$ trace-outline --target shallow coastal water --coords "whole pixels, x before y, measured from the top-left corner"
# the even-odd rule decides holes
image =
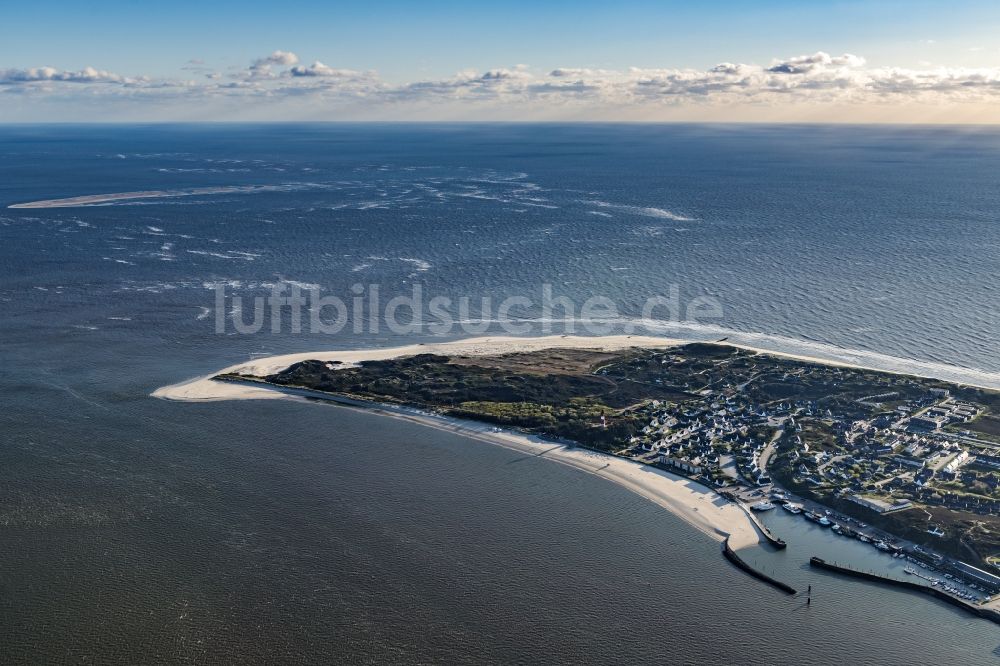
[[[709,338],[731,330],[783,346],[779,337],[805,341],[808,349],[851,350],[1000,373],[994,348],[1000,240],[995,214],[998,134],[919,129],[511,127],[453,128],[300,126],[279,128],[7,128],[0,133],[0,205],[109,192],[281,184],[285,190],[134,201],[81,208],[0,210],[0,363],[0,425],[0,624],[9,661],[143,660],[327,661],[331,653],[353,660],[630,661],[805,663],[996,663],[996,627],[927,599],[810,571],[807,556],[839,553],[829,534],[789,528],[789,551],[749,554],[796,586],[815,585],[809,609],[737,571],[719,556],[717,544],[654,505],[601,479],[487,444],[329,406],[288,403],[175,404],[148,398],[153,389],[264,353],[403,344],[414,335],[215,335],[214,284],[245,296],[265,294],[274,281],[289,280],[345,291],[353,282],[380,283],[387,298],[420,283],[430,294],[530,294],[545,280],[579,301],[596,290],[631,308],[676,282],[686,295],[717,294],[726,314],[702,332]]]
[[[36,490],[50,490],[43,503],[27,508],[31,520],[5,530],[5,568],[3,625],[16,628],[7,653],[16,657],[96,654],[132,662],[154,651],[177,658],[219,660],[238,654],[245,661],[317,660],[332,652],[356,659],[511,661],[642,660],[699,663],[715,658],[738,662],[827,664],[845,660],[902,663],[911,658],[914,641],[932,661],[961,655],[962,663],[991,663],[997,642],[994,626],[918,597],[815,573],[802,566],[808,555],[828,548],[794,537],[786,554],[752,553],[747,556],[797,586],[814,585],[812,606],[762,585],[724,562],[715,542],[638,496],[575,470],[486,444],[331,406],[288,403],[159,404],[119,410],[139,422],[176,423],[172,440],[134,438],[93,462],[95,443],[49,444],[6,455],[18,469],[38,469]]]

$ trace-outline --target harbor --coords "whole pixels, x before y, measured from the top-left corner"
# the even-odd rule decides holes
[[[910,581],[918,585],[932,587],[962,603],[992,608],[1000,604],[1000,599],[986,582],[973,579],[956,568],[955,563],[902,540],[894,539],[865,524],[845,516],[808,507],[808,502],[799,507],[799,502],[787,501],[778,508],[758,514],[773,532],[780,534],[791,544],[790,550],[811,549],[829,561],[835,561],[897,581]]]
[[[869,572],[859,570],[829,562],[820,557],[812,556],[810,560],[810,566],[878,583],[887,584],[930,595],[954,606],[1000,625],[1000,614],[997,610],[970,603],[959,598],[952,593],[933,585],[924,585],[908,581],[903,581]],[[933,579],[921,576],[929,581]]]
[[[1000,579],[989,573],[941,555],[921,546],[886,533],[860,520],[826,508],[815,502],[794,496],[782,489],[770,485],[759,488],[746,488],[729,496],[743,505],[759,524],[781,522],[781,527],[767,528],[768,532],[784,534],[787,530],[785,520],[774,520],[777,515],[821,529],[841,540],[862,544],[882,556],[875,559],[872,567],[899,578],[911,576],[960,601],[978,605],[992,604],[1000,600]]]

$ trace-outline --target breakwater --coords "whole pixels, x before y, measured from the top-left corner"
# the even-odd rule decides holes
[[[853,569],[828,562],[819,557],[814,556],[809,559],[811,566],[862,579],[895,586],[933,596],[940,600],[1000,625],[1000,612],[970,604],[937,588],[917,583],[895,579],[868,572]]]
[[[754,577],[759,579],[788,594],[794,595],[797,591],[790,586],[770,576],[746,563],[729,545],[727,537],[723,542],[723,553],[726,558],[736,566]]]

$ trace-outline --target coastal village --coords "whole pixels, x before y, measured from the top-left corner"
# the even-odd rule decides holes
[[[694,343],[661,349],[631,347],[623,350],[568,349],[471,356],[426,353],[347,366],[308,359],[270,375],[222,374],[216,379],[259,382],[376,403],[405,405],[453,417],[481,421],[600,451],[680,474],[738,503],[766,535],[770,533],[756,513],[783,510],[845,539],[854,539],[904,562],[908,578],[971,608],[1000,600],[1000,393],[931,379],[766,354],[717,343]]]
[[[693,477],[719,488],[731,498],[745,500],[755,512],[781,508],[847,538],[854,538],[914,564],[905,571],[968,601],[984,602],[1000,592],[1000,568],[984,568],[938,553],[935,542],[960,527],[943,521],[924,530],[923,545],[892,537],[868,524],[908,510],[938,508],[995,518],[1000,512],[1000,443],[995,436],[970,429],[969,424],[984,416],[985,406],[953,396],[948,388],[930,386],[922,379],[884,375],[888,390],[862,396],[776,397],[752,389],[753,382],[801,385],[808,396],[816,386],[842,385],[846,371],[832,366],[802,364],[795,369],[752,364],[720,380],[718,376],[733,359],[717,359],[713,371],[703,370],[709,380],[701,387],[689,381],[683,388],[699,397],[679,403],[653,400],[641,408],[649,423],[617,453]],[[682,351],[660,360],[674,368],[690,361]]]

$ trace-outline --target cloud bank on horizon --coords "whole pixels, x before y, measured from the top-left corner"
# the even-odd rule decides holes
[[[446,78],[393,82],[385,80],[376,72],[339,68],[316,60],[304,65],[295,52],[278,50],[250,61],[246,67],[218,71],[192,59],[198,78],[185,79],[127,75],[86,67],[73,71],[44,66],[25,69],[0,69],[0,121],[44,120],[47,111],[63,120],[92,120],[94,115],[113,120],[356,120],[360,119],[633,120],[705,119],[710,120],[895,120],[900,122],[942,120],[905,109],[948,110],[963,119],[984,122],[1000,121],[983,111],[1000,100],[1000,69],[868,67],[863,57],[851,54],[831,55],[823,51],[756,64],[724,62],[704,70],[685,68],[632,68],[617,70],[565,67],[540,72],[523,65],[481,71],[465,70]],[[70,108],[80,115],[67,117],[65,111]]]

